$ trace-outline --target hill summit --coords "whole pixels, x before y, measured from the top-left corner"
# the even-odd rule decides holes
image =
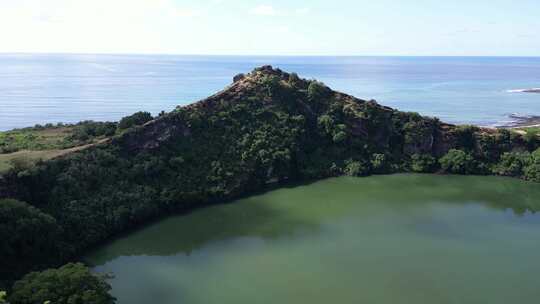
[[[336,133],[338,142],[346,141],[346,135],[351,135],[350,142],[360,138],[369,141],[373,140],[379,145],[388,145],[389,136],[393,131],[392,119],[400,119],[406,117],[410,120],[437,127],[422,133],[426,137],[416,142],[409,141],[403,148],[409,152],[434,153],[438,155],[445,152],[451,144],[451,138],[444,138],[440,132],[453,130],[454,126],[441,123],[436,119],[422,117],[415,113],[405,113],[380,105],[374,100],[367,101],[332,90],[322,83],[315,80],[300,79],[296,73],[289,73],[267,66],[262,66],[247,74],[240,74],[234,77],[234,82],[222,91],[203,100],[184,107],[179,107],[175,111],[157,119],[134,132],[120,139],[124,140],[121,145],[135,149],[155,148],[172,137],[192,134],[190,128],[180,122],[177,118],[187,112],[203,115],[211,115],[236,108],[237,113],[240,108],[252,110],[245,115],[267,112],[265,121],[279,113],[286,115],[301,115],[306,124],[316,127],[325,126],[327,133]],[[259,114],[259,118],[255,117],[251,119],[259,120],[263,117]],[[482,132],[492,132],[485,128]],[[333,124],[338,126],[331,130]],[[182,121],[190,121],[183,117]]]

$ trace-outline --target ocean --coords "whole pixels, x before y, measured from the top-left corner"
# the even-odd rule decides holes
[[[156,114],[163,110],[169,111],[180,105],[186,105],[204,98],[222,89],[232,82],[232,77],[239,73],[246,73],[259,66],[269,64],[289,72],[295,72],[305,78],[314,78],[324,82],[332,88],[365,99],[374,99],[382,104],[406,111],[415,111],[424,115],[435,116],[446,122],[492,126],[506,124],[511,120],[509,114],[528,115],[540,115],[540,94],[526,93],[519,90],[540,87],[540,57],[531,58],[493,57],[279,57],[221,56],[133,55],[22,54],[21,54],[0,54],[0,131],[46,123],[73,122],[83,120],[114,121],[126,115],[142,110]]]

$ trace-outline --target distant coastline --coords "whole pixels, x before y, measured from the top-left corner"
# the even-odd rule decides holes
[[[512,121],[504,125],[498,127],[501,128],[519,128],[536,127],[540,127],[540,116],[536,116],[530,115],[524,116],[517,114],[513,114],[509,115],[509,117]]]
[[[511,93],[540,93],[540,88],[531,88],[529,89],[523,89],[509,90],[506,92]]]

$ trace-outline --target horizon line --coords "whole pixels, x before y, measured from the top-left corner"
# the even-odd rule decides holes
[[[0,51],[0,55],[99,55],[122,56],[175,56],[198,57],[335,57],[349,58],[360,57],[404,57],[445,58],[540,58],[540,55],[420,55],[400,54],[364,55],[342,54],[290,54],[203,54],[175,53],[142,53],[110,52],[40,52],[29,52],[25,51],[9,52]]]

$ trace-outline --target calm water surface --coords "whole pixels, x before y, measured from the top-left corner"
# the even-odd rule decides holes
[[[538,303],[540,292],[538,286],[540,270],[540,216],[530,212],[540,207],[540,190],[537,185],[505,178],[416,175],[394,175],[363,178],[334,178],[308,185],[282,189],[240,200],[234,203],[202,209],[185,216],[170,217],[109,244],[86,257],[97,272],[113,272],[112,291],[121,304],[156,303],[166,304],[261,303],[355,303],[421,304],[442,303],[470,304],[485,303]]]
[[[169,111],[178,105],[185,105],[209,96],[230,84],[234,75],[251,71],[255,67],[270,63],[287,71],[295,71],[303,77],[319,79],[335,89],[366,99],[377,99],[380,103],[408,111],[416,111],[426,115],[437,116],[448,122],[488,125],[500,124],[508,121],[508,114],[540,115],[540,94],[511,93],[507,90],[540,87],[540,58],[440,57],[263,57],[233,56],[93,55],[0,54],[0,130],[29,126],[38,123],[75,122],[86,119],[99,120],[115,120],[139,110],[145,110],[157,114],[162,110]]]

